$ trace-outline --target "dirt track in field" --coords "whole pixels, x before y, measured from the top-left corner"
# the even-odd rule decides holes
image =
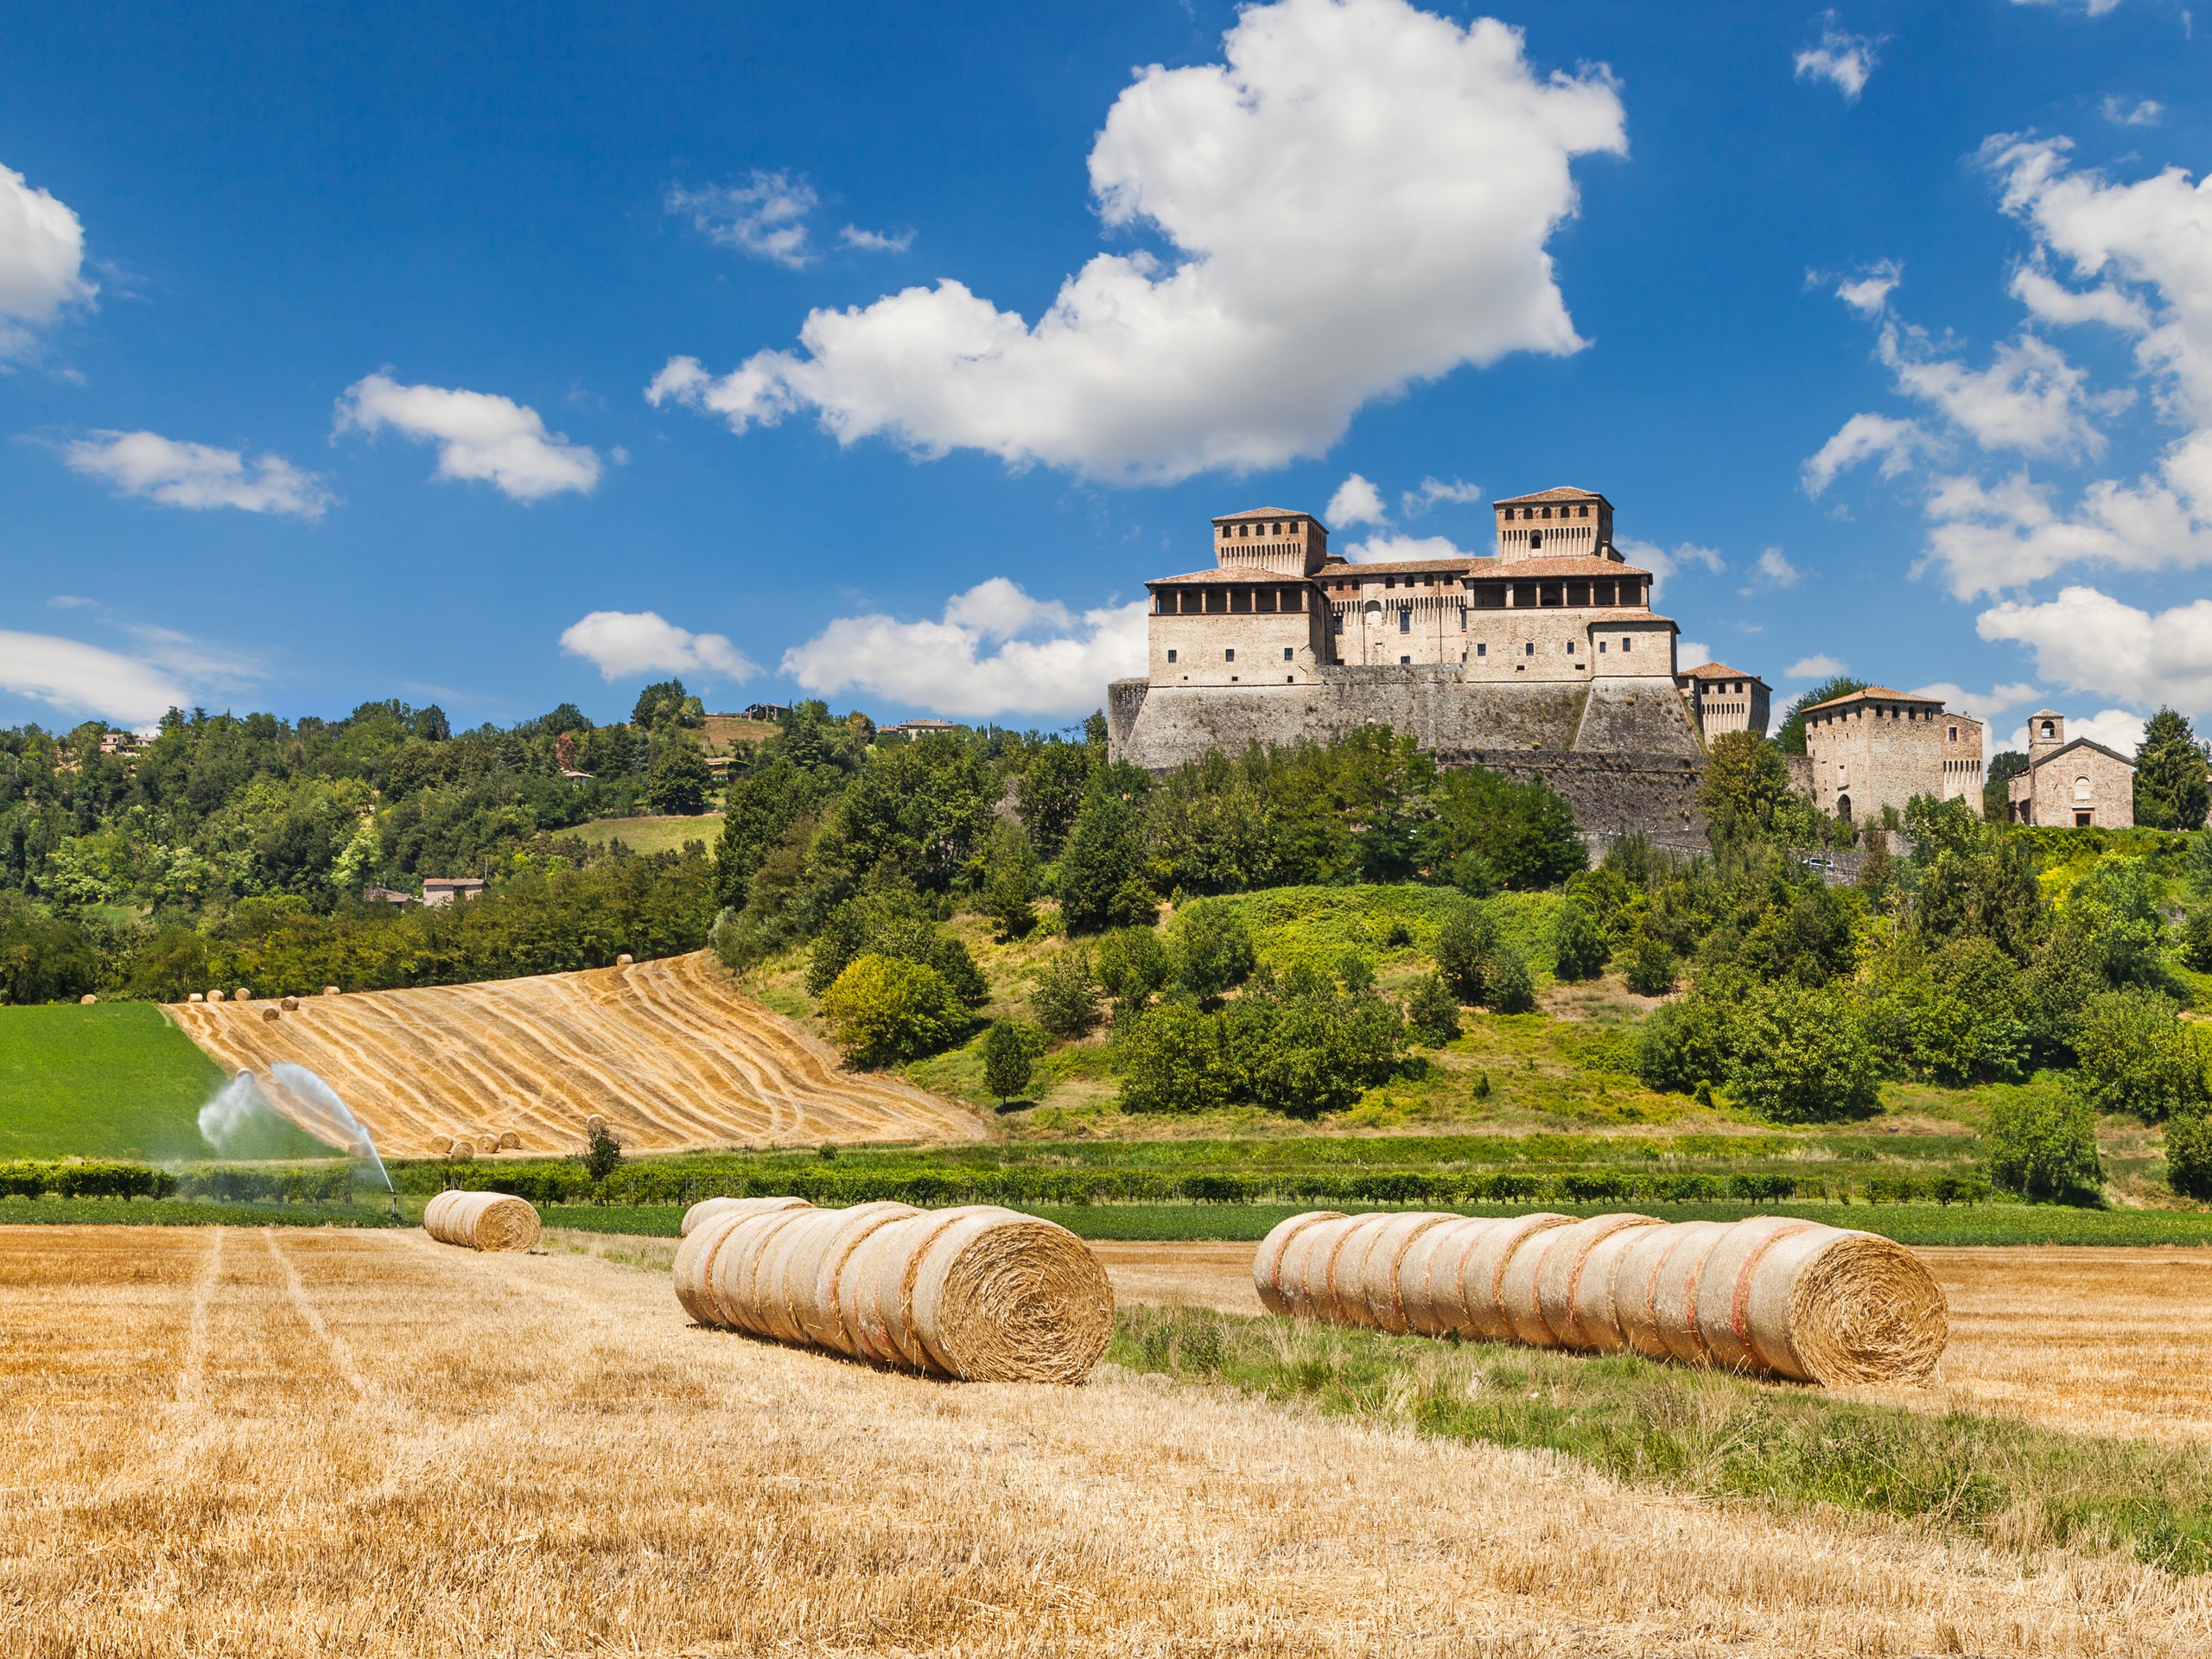
[[[619,968],[451,987],[309,997],[271,1022],[272,1001],[172,1005],[167,1010],[186,1033],[227,1070],[264,1072],[273,1061],[295,1061],[326,1079],[390,1155],[421,1157],[443,1154],[449,1140],[515,1132],[525,1154],[574,1153],[584,1144],[587,1116],[600,1113],[627,1149],[647,1152],[716,1146],[970,1141],[986,1131],[970,1109],[887,1077],[844,1070],[835,1052],[784,1017],[738,991],[709,955],[700,953]],[[312,1134],[319,1122],[308,1103],[272,1094]]]
[[[0,1645],[14,1659],[327,1656],[490,1659],[579,1653],[1230,1656],[1470,1656],[1515,1659],[2033,1653],[2164,1659],[2212,1649],[2212,1588],[2122,1558],[2048,1550],[2018,1558],[1870,1517],[1792,1516],[1622,1488],[1554,1459],[1419,1437],[1108,1370],[1086,1389],[936,1383],[687,1325],[662,1275],[575,1255],[486,1257],[399,1232],[30,1227],[0,1236]]]
[[[1853,1395],[1936,1409],[1950,1408],[2028,1419],[2070,1432],[2182,1443],[2212,1443],[2212,1249],[2144,1249],[2081,1247],[1918,1248],[1951,1305],[1951,1340],[1935,1382],[1927,1389],[1851,1390]],[[1250,1276],[1255,1247],[1243,1243],[1098,1243],[1093,1244],[1123,1301],[1205,1306],[1249,1315],[1263,1312]]]

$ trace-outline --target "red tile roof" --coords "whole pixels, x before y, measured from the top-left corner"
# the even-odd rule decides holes
[[[1529,494],[1499,499],[1492,504],[1497,507],[1567,500],[1595,500],[1610,502],[1599,493],[1573,486],[1555,486],[1547,490]]]
[[[1247,570],[1230,570],[1216,569],[1149,580],[1144,584],[1149,588],[1169,585],[1231,584],[1238,585],[1299,583],[1306,581],[1306,577],[1295,574]]]
[[[1763,685],[1767,684],[1758,676],[1734,669],[1720,664],[1709,662],[1702,665],[1685,671],[1679,677],[1702,680],[1741,679],[1752,681]]]
[[[1293,518],[1318,519],[1316,515],[1304,511],[1276,507],[1262,507],[1217,517],[1211,522],[1218,523],[1258,518]]]
[[[1942,699],[1902,692],[1885,687],[1870,687],[1862,690],[1845,695],[1809,707],[1805,712],[1808,713],[1815,709],[1838,708],[1853,702],[1866,700],[1880,700],[1942,705]]]
[[[1539,554],[1527,557],[1484,561],[1489,567],[1475,574],[1484,576],[1513,580],[1582,577],[1649,576],[1650,571],[1616,560],[1581,555],[1550,556]]]

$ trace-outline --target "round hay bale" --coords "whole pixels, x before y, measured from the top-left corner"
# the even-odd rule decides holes
[[[233,994],[233,1000],[241,1002],[251,1001],[253,994],[249,988],[240,987],[236,989]]]
[[[212,988],[206,994],[206,1000],[212,1003],[218,1003],[225,1001],[225,993],[219,988]]]
[[[1358,1289],[1363,1294],[1363,1324],[1395,1334],[1404,1334],[1410,1329],[1402,1299],[1401,1275],[1407,1251],[1421,1237],[1460,1217],[1435,1212],[1407,1212],[1395,1216],[1376,1234],[1364,1257]]]
[[[501,1132],[497,1138],[497,1150],[518,1150],[521,1146],[521,1140],[518,1132],[511,1129]]]
[[[426,1231],[440,1242],[487,1251],[527,1251],[538,1243],[541,1229],[537,1212],[527,1201],[507,1194],[476,1192],[447,1192],[434,1198],[425,1210],[423,1222]]]
[[[448,1143],[448,1153],[450,1157],[462,1161],[474,1160],[474,1148],[471,1142],[464,1139],[455,1138]]]
[[[1741,1349],[1750,1367],[1827,1386],[1868,1382],[1920,1382],[1932,1377],[1948,1341],[1948,1304],[1943,1293],[1917,1256],[1904,1246],[1874,1235],[1815,1224],[1764,1231],[1738,1263],[1726,1294],[1726,1338]],[[1719,1249],[1708,1262],[1700,1302],[1717,1288],[1723,1268]],[[1721,1340],[1709,1320],[1707,1336],[1718,1353]]]
[[[279,1009],[273,1007],[263,1008],[261,1016],[266,1023],[278,1021],[282,1017]]]
[[[1460,1271],[1465,1257],[1486,1231],[1498,1224],[1491,1218],[1459,1218],[1419,1235],[1409,1246],[1400,1267],[1401,1302],[1410,1330],[1434,1337],[1466,1330],[1466,1319],[1459,1300]]]
[[[1621,1344],[1611,1306],[1611,1255],[1602,1274],[1593,1270],[1593,1255],[1605,1243],[1635,1230],[1664,1224],[1654,1217],[1623,1212],[1592,1217],[1550,1233],[1535,1279],[1535,1301],[1540,1321],[1552,1342],[1562,1347],[1581,1350],[1617,1349]]]
[[[195,991],[189,994],[187,1001],[191,1004],[203,1004],[207,1000],[204,993]]]
[[[1656,1265],[1649,1297],[1656,1333],[1666,1356],[1688,1363],[1704,1363],[1710,1357],[1696,1314],[1700,1282],[1707,1257],[1732,1224],[1716,1222],[1681,1223],[1678,1238]]]
[[[703,1325],[719,1324],[711,1298],[711,1275],[715,1258],[731,1230],[745,1217],[775,1209],[810,1208],[806,1200],[794,1198],[742,1199],[728,1198],[702,1201],[686,1214],[683,1235],[674,1262],[675,1290],[679,1302],[694,1320]],[[699,1213],[710,1204],[723,1206],[706,1214]]]
[[[1356,1325],[1366,1324],[1365,1266],[1367,1256],[1387,1228],[1398,1217],[1387,1212],[1372,1212],[1351,1217],[1341,1229],[1335,1248],[1328,1254],[1319,1284],[1317,1316],[1329,1322]]]
[[[96,1004],[98,1001],[97,995],[88,993],[81,995],[79,999],[80,1006],[91,1006]]]
[[[1262,1241],[1255,1258],[1254,1273],[1255,1287],[1265,1309],[1274,1314],[1287,1314],[1293,1311],[1281,1287],[1281,1278],[1284,1254],[1295,1236],[1318,1223],[1344,1218],[1342,1212],[1319,1211],[1293,1216],[1278,1224]]]
[[[740,1217],[718,1252],[709,1281],[709,1304],[716,1323],[754,1335],[767,1335],[760,1319],[760,1274],[767,1248],[778,1235],[803,1217],[817,1213],[810,1204],[798,1207],[759,1211]]]
[[[628,968],[633,965],[633,957],[628,953],[621,953],[617,956],[615,964],[617,968]]]
[[[1324,1319],[1321,1301],[1329,1261],[1341,1243],[1345,1232],[1357,1224],[1358,1217],[1332,1215],[1294,1235],[1287,1243],[1276,1279],[1288,1313],[1297,1318]]]
[[[813,1286],[802,1316],[802,1325],[810,1340],[852,1357],[868,1357],[861,1351],[860,1336],[848,1320],[849,1290],[863,1244],[883,1229],[922,1213],[912,1206],[889,1200],[859,1205],[842,1213],[846,1219],[823,1243],[817,1255]]]
[[[296,1012],[300,1007],[299,998],[289,995],[281,998],[278,1005],[281,1009],[286,1012]]]
[[[964,1381],[1081,1382],[1103,1355],[1113,1331],[1114,1298],[1108,1278],[1094,1253],[1070,1230],[1049,1221],[1003,1210],[970,1215],[934,1236],[915,1261],[911,1283],[913,1330],[934,1367]]]
[[[595,1113],[586,1116],[585,1125],[587,1132],[597,1128],[604,1128],[607,1124],[607,1120],[602,1115]]]
[[[334,984],[321,987],[321,995],[328,996],[335,996],[341,994],[340,988]]]
[[[487,1155],[494,1154],[499,1150],[499,1140],[496,1134],[485,1133],[474,1137],[474,1145],[478,1151]]]
[[[1506,1220],[1487,1230],[1464,1258],[1460,1272],[1459,1297],[1467,1334],[1498,1341],[1513,1337],[1516,1329],[1503,1301],[1504,1276],[1524,1243],[1552,1230],[1573,1224],[1575,1217],[1548,1212],[1539,1212]]]

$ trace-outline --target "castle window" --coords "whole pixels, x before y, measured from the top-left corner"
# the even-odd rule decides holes
[[[1459,629],[1464,632],[1467,626],[1467,613],[1466,608],[1464,605],[1459,608]]]
[[[1524,643],[1524,656],[1534,656],[1535,647],[1533,642]]]
[[[1409,655],[1402,655],[1399,660],[1400,665],[1409,665],[1412,660]]]
[[[1478,658],[1486,658],[1486,643],[1478,643],[1475,647],[1475,653]]]
[[[1552,515],[1552,509],[1548,505],[1541,509],[1541,516],[1548,520]]]
[[[1540,530],[1534,530],[1529,532],[1529,545],[1532,550],[1541,548],[1543,532]]]
[[[1607,647],[1606,642],[1602,639],[1599,641],[1599,648],[1601,654],[1606,654]]]
[[[1178,652],[1173,648],[1169,648],[1166,653],[1166,660],[1173,664],[1178,661]]]
[[[1294,660],[1294,647],[1285,646],[1283,650],[1283,660],[1287,662]]]
[[[1959,731],[1957,726],[1951,726],[1948,731],[1948,741],[1955,742],[1959,741]]]
[[[1624,636],[1621,640],[1624,653],[1632,651],[1632,639]]]
[[[1577,510],[1577,516],[1582,518],[1588,518],[1590,512],[1589,506],[1586,503],[1580,505]]]
[[[1225,652],[1225,660],[1229,662],[1236,661],[1234,648],[1226,648]]]
[[[1578,582],[1569,585],[1567,600],[1568,606],[1587,606],[1590,602],[1590,584]]]
[[[1571,656],[1575,653],[1575,644],[1572,640],[1566,643],[1566,653]]]
[[[1402,633],[1410,632],[1410,625],[1411,611],[1409,607],[1401,607],[1399,613],[1399,627]]]

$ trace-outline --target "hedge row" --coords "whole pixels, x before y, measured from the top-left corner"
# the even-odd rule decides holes
[[[1853,1179],[1832,1175],[1669,1173],[1589,1170],[1559,1173],[1353,1173],[1306,1171],[1176,1175],[1140,1171],[900,1169],[699,1172],[640,1166],[620,1168],[602,1184],[594,1184],[579,1166],[550,1165],[512,1169],[416,1168],[408,1190],[435,1191],[445,1185],[513,1193],[537,1204],[688,1205],[707,1197],[797,1196],[829,1207],[890,1198],[924,1206],[982,1203],[1011,1205],[1190,1202],[1232,1204],[1304,1203],[1337,1207],[1383,1204],[1454,1206],[1476,1204],[1764,1202],[1858,1199],[1873,1203],[1977,1203],[1990,1198],[1990,1183],[1981,1176],[1898,1174]]]
[[[0,1163],[0,1196],[23,1197],[154,1198],[183,1198],[226,1202],[344,1203],[352,1198],[352,1172],[346,1166],[211,1166],[174,1171],[154,1166],[121,1161],[75,1162],[16,1160]]]

